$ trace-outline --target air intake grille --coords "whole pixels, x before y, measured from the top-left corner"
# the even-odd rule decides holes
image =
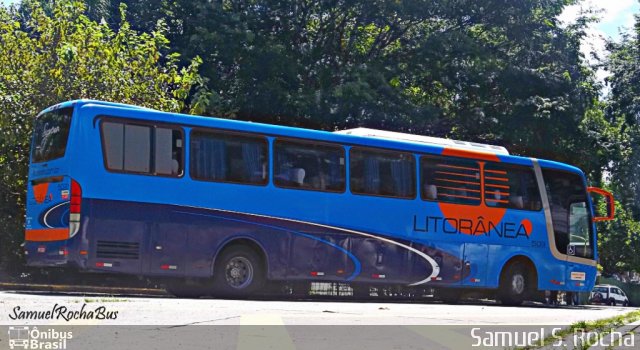
[[[139,259],[139,243],[135,242],[102,241],[98,241],[97,246],[97,257],[100,258],[123,259]]]

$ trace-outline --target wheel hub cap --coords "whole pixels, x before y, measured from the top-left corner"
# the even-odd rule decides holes
[[[239,289],[245,288],[250,285],[253,279],[253,267],[251,263],[247,258],[243,257],[234,257],[228,261],[225,267],[225,278],[229,286],[234,288]]]
[[[512,281],[512,287],[514,292],[518,294],[522,294],[524,292],[525,284],[525,280],[523,276],[521,275],[515,275]]]

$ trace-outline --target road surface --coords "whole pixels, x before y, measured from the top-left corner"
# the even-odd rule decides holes
[[[88,296],[60,294],[0,291],[0,324],[6,325],[19,324],[43,324],[43,319],[30,319],[27,311],[44,312],[58,308],[51,313],[60,313],[62,307],[67,313],[95,310],[99,308],[105,312],[117,313],[115,319],[91,320],[91,324],[120,325],[272,325],[469,325],[552,325],[559,324],[566,325],[581,321],[595,320],[620,315],[633,310],[633,308],[597,306],[553,307],[536,304],[519,307],[504,307],[488,301],[471,304],[451,305],[434,302],[415,303],[407,302],[360,302],[313,300],[297,301],[286,301],[203,299],[181,299],[169,297],[144,297],[96,295]],[[59,317],[47,321],[63,324],[83,324],[83,319],[66,319]]]

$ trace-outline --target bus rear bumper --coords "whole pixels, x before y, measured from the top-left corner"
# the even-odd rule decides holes
[[[24,251],[26,258],[27,266],[36,267],[67,267],[82,268],[86,263],[82,264],[82,261],[87,259],[80,259],[76,256],[75,252],[68,247],[70,242],[66,240],[62,241],[40,242],[27,241],[24,245]]]

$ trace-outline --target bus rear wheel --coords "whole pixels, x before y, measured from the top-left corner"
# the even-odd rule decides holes
[[[254,250],[246,246],[231,246],[223,251],[216,260],[214,272],[214,284],[215,294],[225,296],[247,296],[255,293],[261,289],[265,282],[265,271],[264,266],[260,257]]]
[[[499,298],[503,305],[517,306],[522,304],[531,287],[531,283],[528,275],[526,266],[520,262],[516,262],[509,265],[504,271],[501,277],[499,293]]]

